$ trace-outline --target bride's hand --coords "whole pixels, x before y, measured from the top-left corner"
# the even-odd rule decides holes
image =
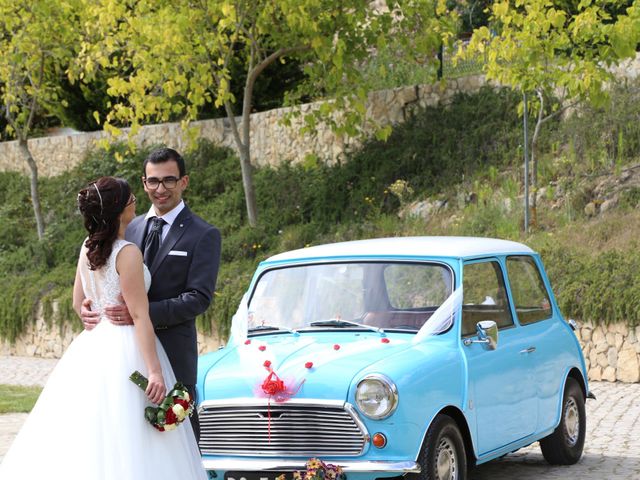
[[[164,399],[166,392],[165,382],[161,373],[151,373],[149,375],[147,388],[145,392],[150,401],[155,404],[159,404]]]

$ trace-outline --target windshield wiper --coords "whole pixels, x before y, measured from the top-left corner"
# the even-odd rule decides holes
[[[384,335],[384,330],[380,328],[369,325],[363,324],[357,322],[344,320],[340,319],[331,319],[325,320],[311,322],[309,325],[313,327],[317,327],[330,326],[341,328],[342,327],[357,327],[365,329],[379,333]]]
[[[258,332],[275,331],[281,331],[286,332],[297,335],[299,334],[296,330],[286,327],[282,326],[266,325],[261,325],[257,326],[248,328],[248,333]]]

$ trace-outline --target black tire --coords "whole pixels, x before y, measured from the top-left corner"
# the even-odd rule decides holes
[[[584,445],[586,429],[585,397],[581,388],[576,380],[569,377],[566,382],[562,404],[562,410],[560,423],[553,433],[540,441],[540,446],[545,460],[552,465],[571,465],[576,463],[581,457]]]
[[[467,461],[463,438],[457,425],[452,418],[441,413],[434,420],[428,430],[421,450],[418,459],[421,469],[421,474],[406,475],[410,480],[465,480],[467,476]]]

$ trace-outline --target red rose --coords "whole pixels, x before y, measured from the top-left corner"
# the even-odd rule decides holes
[[[269,368],[271,366],[271,362],[268,360],[266,360],[263,365],[265,366],[263,367]]]
[[[339,344],[334,344],[333,349],[337,351],[338,350],[341,348]]]
[[[306,362],[305,364],[305,368],[310,369],[313,367],[313,362]]]
[[[246,344],[244,345],[249,345],[251,342],[252,341],[248,339],[244,342]]]
[[[176,401],[175,399],[175,403],[180,405],[186,410],[184,411],[188,410],[188,409],[190,405],[186,400],[181,399],[177,399]]]
[[[272,371],[267,377],[261,386],[262,390],[268,395],[272,396],[279,393],[286,391],[286,388],[283,381]]]
[[[177,421],[177,417],[171,408],[166,411],[165,416],[165,424],[175,424]]]
[[[259,345],[259,349],[260,351],[264,351],[266,350],[266,346],[262,345],[260,347]]]
[[[163,427],[156,424],[152,424],[152,426],[158,430],[158,431],[163,432],[166,430]]]
[[[390,342],[389,338],[385,338],[387,337],[381,339],[382,344],[383,343],[388,343]]]

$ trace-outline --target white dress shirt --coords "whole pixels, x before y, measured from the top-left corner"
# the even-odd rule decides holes
[[[183,200],[175,207],[175,208],[163,215],[159,217],[166,222],[163,226],[161,237],[161,239],[163,242],[173,223],[182,210],[184,209],[185,205]],[[154,217],[158,217],[155,210],[153,204],[145,217],[146,227],[146,232],[147,234],[150,227],[149,219]]]

